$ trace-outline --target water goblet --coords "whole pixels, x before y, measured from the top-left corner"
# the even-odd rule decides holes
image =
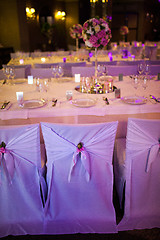
[[[139,84],[139,80],[137,74],[136,76],[132,76],[131,81],[133,87],[134,87],[135,91],[135,95],[136,97],[136,92],[138,88]]]
[[[62,77],[63,75],[63,69],[60,65],[59,67],[58,65],[57,72],[58,77]]]
[[[57,76],[58,69],[57,66],[53,66],[55,67],[52,67],[52,73],[54,78],[58,77]]]
[[[11,81],[11,85],[13,85],[13,81],[15,77],[15,71],[14,67],[10,67],[10,73]]]
[[[85,87],[87,92],[87,96],[90,90],[91,81],[89,77],[86,77],[85,80]]]
[[[5,66],[3,69],[3,72],[6,78],[6,83],[8,84],[10,82],[8,82],[10,75],[10,67],[9,66]]]
[[[148,80],[148,76],[150,73],[150,64],[146,64],[144,68],[144,72]]]
[[[141,63],[139,64],[138,65],[138,69],[137,70],[140,77],[140,79],[144,71],[144,65],[145,64]]]

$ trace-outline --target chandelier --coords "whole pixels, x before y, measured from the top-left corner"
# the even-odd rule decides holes
[[[95,3],[99,1],[99,0],[90,0],[90,3]],[[100,0],[102,3],[107,3],[109,1],[107,0]]]

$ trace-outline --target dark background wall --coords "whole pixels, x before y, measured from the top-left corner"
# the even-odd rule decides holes
[[[0,44],[4,47],[13,47],[14,51],[33,51],[37,49],[44,51],[62,49],[66,50],[71,46],[75,46],[75,40],[70,37],[69,33],[69,29],[73,24],[78,23],[82,24],[91,17],[91,8],[89,0],[0,0]],[[130,31],[127,37],[127,41],[134,41],[132,40],[143,41],[147,40],[154,41],[160,41],[160,2],[157,0],[109,0],[107,7],[106,14],[112,17],[110,24],[113,36],[111,41],[118,42],[123,39],[119,32],[119,28],[124,24],[128,26]],[[53,27],[52,41],[49,44],[49,39],[41,32],[42,26],[42,19],[46,21],[48,16],[52,19]],[[36,18],[33,20],[27,20],[25,10],[26,6],[35,8],[36,12]],[[55,19],[54,15],[56,10],[66,11],[66,18],[64,21]],[[95,7],[95,14],[101,17],[102,13],[102,7],[98,2]]]

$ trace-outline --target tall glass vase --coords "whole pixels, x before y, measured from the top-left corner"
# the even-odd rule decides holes
[[[79,47],[79,45],[78,47],[79,43],[78,38],[76,38],[76,50],[78,53]]]
[[[95,48],[95,77],[97,78],[98,74],[97,65],[98,67],[97,54],[97,48]]]

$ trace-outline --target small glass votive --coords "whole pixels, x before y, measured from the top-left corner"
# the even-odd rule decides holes
[[[17,100],[19,106],[22,106],[23,104],[23,92],[16,92]]]
[[[66,93],[66,98],[68,101],[72,100],[73,94],[72,90],[67,90]]]

